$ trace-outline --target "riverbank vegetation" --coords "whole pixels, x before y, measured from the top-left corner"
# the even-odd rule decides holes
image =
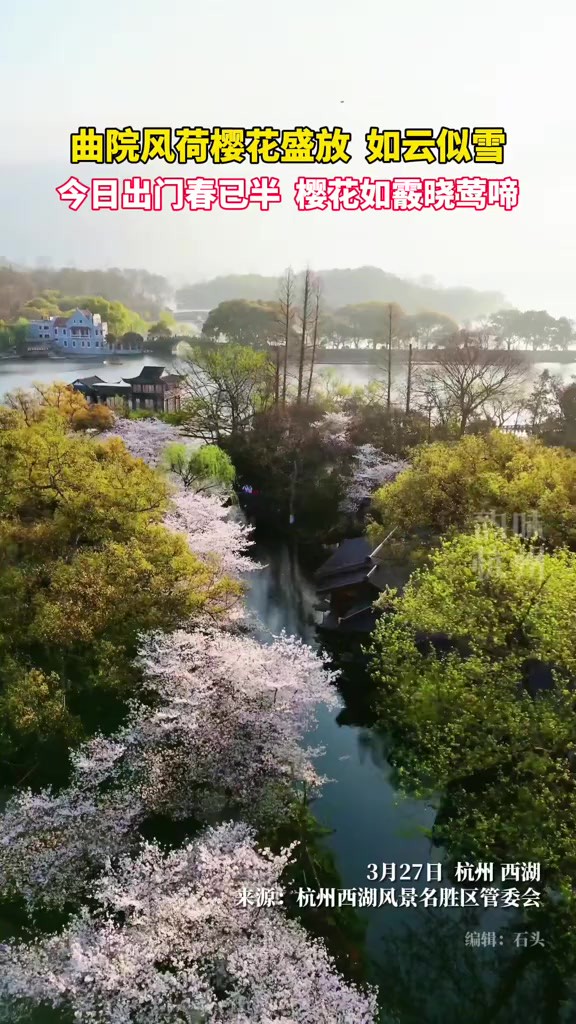
[[[151,429],[161,434],[164,450],[172,426],[126,419],[105,432],[72,430],[78,395],[64,402],[56,388],[25,403],[21,396],[3,409],[0,435],[1,523],[2,676],[0,680],[0,728],[5,804],[0,820],[0,891],[1,895],[0,1000],[12,1019],[29,1019],[36,1006],[87,1021],[117,1022],[121,1015],[152,1022],[182,1019],[264,1022],[278,1015],[307,1024],[321,1017],[336,1024],[373,1024],[377,1018],[376,993],[364,986],[360,955],[361,933],[345,911],[320,913],[309,931],[294,895],[300,886],[334,884],[334,863],[317,848],[318,832],[307,807],[323,783],[314,752],[302,746],[318,705],[335,703],[330,667],[299,640],[284,634],[267,644],[256,641],[242,615],[242,575],[258,568],[246,554],[251,534],[223,499],[179,483],[171,447],[165,459],[155,446],[148,460],[131,455],[120,435],[127,429],[129,443]],[[203,461],[191,459],[191,468],[230,486],[229,461],[209,451]],[[345,936],[337,921],[347,920]]]
[[[11,923],[1,955],[0,994],[24,1012],[39,1002],[93,1021],[115,1021],[125,1006],[138,1021],[177,1020],[185,1009],[201,1020],[267,1020],[275,1008],[302,1024],[317,1020],[318,1001],[328,1022],[375,1021],[378,1013],[362,951],[362,926],[352,913],[304,912],[293,896],[298,887],[335,885],[336,866],[324,849],[309,806],[324,784],[314,753],[302,747],[317,706],[334,704],[334,672],[326,658],[285,635],[262,645],[243,616],[244,573],[258,570],[248,555],[252,534],[237,514],[237,500],[258,528],[314,547],[366,532],[381,564],[400,559],[414,570],[403,592],[383,591],[380,620],[368,644],[373,688],[368,700],[401,789],[437,805],[431,836],[446,860],[540,861],[547,903],[518,918],[518,928],[557,928],[541,963],[553,980],[556,1003],[566,1002],[576,965],[573,737],[575,658],[576,457],[561,441],[571,438],[573,393],[546,375],[519,393],[520,364],[512,352],[494,358],[462,337],[445,358],[452,375],[412,376],[401,404],[392,400],[386,370],[367,388],[346,387],[333,375],[314,381],[307,358],[312,347],[301,344],[295,363],[243,345],[217,345],[190,353],[178,419],[114,415],[63,385],[10,396],[0,416],[2,664],[0,676],[0,755],[9,796],[0,824],[7,839],[0,847],[1,916]],[[284,906],[234,905],[241,887],[286,887]],[[497,418],[516,401],[531,419],[528,438],[497,429]],[[508,967],[518,980],[534,961],[521,951]],[[398,1010],[381,989],[383,1013]],[[79,975],[77,948],[91,969]],[[217,903],[210,888],[223,872]],[[39,921],[32,945],[24,929]]]

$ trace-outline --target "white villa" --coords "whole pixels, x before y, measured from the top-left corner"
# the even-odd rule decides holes
[[[45,342],[62,353],[76,356],[87,355],[95,355],[109,351],[107,341],[107,324],[103,323],[99,314],[93,314],[86,310],[77,309],[70,317],[53,317],[30,321],[29,325],[28,336],[31,343]]]

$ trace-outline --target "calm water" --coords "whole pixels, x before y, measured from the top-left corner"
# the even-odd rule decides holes
[[[0,361],[0,398],[10,391],[21,388],[28,389],[36,382],[46,384],[57,380],[69,384],[78,377],[99,376],[107,382],[116,382],[124,376],[137,376],[144,365],[158,365],[163,362],[159,357],[146,356],[144,357],[126,358],[116,363],[107,362],[103,360],[73,359],[48,359],[13,361]],[[166,364],[171,365],[171,360]]]
[[[164,362],[170,369],[175,363],[174,359],[150,355],[138,358],[125,358],[113,363],[95,360],[49,359],[13,361],[0,361],[0,399],[8,392],[17,388],[30,388],[34,382],[48,383],[57,379],[68,384],[78,377],[97,375],[107,382],[115,382],[125,376],[136,376],[144,365],[158,365]],[[320,380],[324,374],[335,374],[348,384],[362,386],[381,376],[376,365],[343,365],[331,367],[320,364],[315,371],[315,379]],[[535,364],[533,368],[534,376],[546,369],[568,381],[576,372],[576,364]],[[404,386],[406,369],[394,373],[392,390],[396,391]]]

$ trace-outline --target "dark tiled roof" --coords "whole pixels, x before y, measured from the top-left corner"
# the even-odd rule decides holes
[[[98,383],[93,386],[93,389],[96,393],[105,394],[130,393],[131,389],[130,385],[122,382],[112,384],[103,382],[102,383]]]
[[[364,536],[343,540],[337,549],[317,571],[315,575],[317,580],[321,580],[334,573],[354,567],[366,566],[365,572],[370,568],[369,560],[372,547]]]
[[[317,586],[317,593],[321,594],[348,587],[357,585],[367,580],[368,573],[370,566],[364,567],[354,567],[348,571],[343,570],[339,573],[331,574],[319,580]]]
[[[350,618],[344,619],[340,618],[333,612],[326,616],[320,628],[327,630],[334,630],[339,632],[356,633],[368,633],[373,630],[379,617],[379,613],[371,609],[365,609],[364,611]]]
[[[372,602],[364,600],[359,602],[348,611],[341,616],[341,621],[346,621],[358,617],[364,613],[372,610]]]
[[[386,562],[382,564],[377,564],[369,574],[368,579],[378,590],[383,590],[387,587],[397,588],[400,592],[408,581],[410,574],[410,567],[391,562]]]
[[[103,384],[105,383],[98,375],[94,375],[89,377],[76,379],[73,383],[74,385],[78,384],[82,384],[88,386],[92,386],[95,384]]]
[[[158,382],[164,373],[165,367],[163,366],[145,366],[143,368],[138,376],[131,378],[125,378],[126,381],[130,383],[148,383]]]

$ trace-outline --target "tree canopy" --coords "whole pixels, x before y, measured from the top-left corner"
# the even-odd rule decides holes
[[[255,348],[264,348],[281,333],[281,313],[279,304],[275,302],[251,301],[239,299],[221,303],[211,311],[203,326],[202,332],[204,336],[212,340],[216,340],[223,334],[230,342],[240,345],[249,345]]]
[[[473,526],[475,516],[492,511],[505,517],[508,528],[512,528],[514,516],[533,515],[540,525],[540,531],[548,544],[576,546],[576,460],[571,452],[560,448],[549,449],[536,439],[523,440],[513,435],[493,431],[484,436],[467,436],[454,443],[437,442],[418,448],[411,457],[411,466],[391,484],[376,492],[373,499],[374,522],[369,531],[374,541],[380,540],[395,528],[395,538],[415,545],[426,543],[450,530],[464,530]]]
[[[207,348],[200,346],[194,347],[185,361],[186,379],[183,388],[182,412],[186,433],[210,443],[219,443],[230,434],[235,434],[249,428],[255,413],[270,404],[273,398],[273,367],[266,352],[258,352],[247,346],[229,344]]]
[[[415,572],[401,597],[384,594],[382,604],[393,610],[377,624],[371,649],[373,677],[378,688],[378,714],[391,739],[392,759],[404,788],[422,795],[442,794],[433,835],[454,858],[501,862],[540,861],[546,882],[571,901],[576,871],[576,788],[574,784],[576,655],[573,639],[576,616],[576,555],[564,550],[537,556],[519,537],[506,537],[502,530],[487,526],[443,542],[425,569]],[[560,933],[551,940],[561,947],[566,937]]]
[[[170,492],[162,478],[142,462],[134,459],[118,438],[103,442],[69,431],[66,415],[55,406],[45,406],[40,417],[12,409],[5,410],[0,438],[0,621],[1,668],[0,673],[0,751],[16,766],[47,758],[53,750],[82,733],[107,694],[125,696],[135,679],[130,663],[139,632],[144,628],[174,627],[208,605],[215,577],[190,551],[184,538],[166,529],[163,522],[170,506]]]

